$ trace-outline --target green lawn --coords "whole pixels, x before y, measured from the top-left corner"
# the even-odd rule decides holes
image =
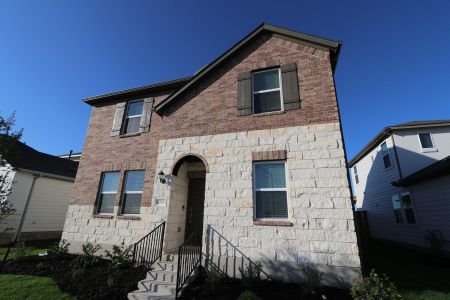
[[[75,299],[68,294],[61,291],[53,279],[45,277],[14,275],[0,275],[0,299],[4,300],[23,299],[41,299],[45,300],[58,299],[64,300]]]
[[[46,252],[52,244],[56,242],[58,240],[42,240],[40,241],[35,241],[23,242],[25,243],[24,256],[37,255],[40,253]],[[4,246],[0,246],[0,260],[2,260],[8,248]],[[14,250],[13,248],[10,253],[10,258],[14,251]]]
[[[377,242],[372,242],[367,253],[367,265],[369,269],[374,268],[379,273],[385,273],[396,284],[404,299],[412,299],[416,300],[427,299],[437,300],[450,299],[450,286],[449,282],[450,276],[450,267],[436,264],[432,264],[426,261],[427,254],[416,252],[408,248]]]

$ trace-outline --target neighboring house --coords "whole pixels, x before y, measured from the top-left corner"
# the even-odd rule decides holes
[[[58,156],[61,158],[63,158],[71,160],[77,162],[79,162],[81,157],[82,152],[75,152],[70,151],[68,154],[60,155]]]
[[[233,275],[239,275],[237,265],[226,269],[233,259],[245,255],[264,264],[265,271],[290,280],[299,280],[301,263],[312,263],[320,267],[328,284],[351,283],[360,277],[360,265],[339,115],[333,77],[341,43],[269,25],[263,24],[192,77],[175,80],[84,99],[93,108],[74,189],[74,198],[68,212],[63,237],[72,244],[72,251],[76,251],[87,240],[107,247],[118,243],[133,244],[165,220],[164,253],[175,253],[186,238],[200,230],[203,236],[203,251],[207,258]]]
[[[370,235],[375,238],[389,240],[422,247],[430,247],[430,241],[424,237],[430,229],[441,238],[445,249],[450,250],[450,170],[449,166],[450,146],[450,120],[438,120],[436,121],[417,121],[386,127],[373,139],[349,162],[348,167],[352,169],[352,174],[354,191],[357,198],[356,208],[367,212]]]
[[[0,173],[10,168],[13,181],[11,192],[8,198],[16,210],[14,214],[7,217],[0,222],[0,243],[6,243],[12,241],[17,233],[21,220],[23,224],[20,236],[20,241],[56,238],[61,236],[68,207],[70,202],[73,184],[79,163],[40,152],[18,141],[15,147],[17,155],[8,160],[6,167],[0,168]]]

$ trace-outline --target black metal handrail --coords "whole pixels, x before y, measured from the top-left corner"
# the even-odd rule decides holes
[[[134,244],[133,253],[133,264],[148,267],[150,267],[154,262],[162,257],[164,237],[165,227],[165,220],[144,237]]]
[[[186,239],[184,243],[179,247],[178,258],[177,276],[176,291],[176,297],[178,298],[180,292],[183,287],[186,283],[188,279],[197,266],[201,264],[202,248],[202,228],[199,228],[193,232],[190,237]]]

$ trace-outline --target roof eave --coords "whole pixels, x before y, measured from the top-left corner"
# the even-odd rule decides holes
[[[347,167],[350,168],[354,166],[357,163],[364,157],[368,154],[367,153],[377,147],[380,142],[384,140],[392,134],[392,130],[390,127],[386,127],[376,135],[364,148],[360,151],[348,162]]]
[[[115,92],[104,94],[83,99],[84,102],[90,105],[93,105],[102,102],[109,101],[125,96],[129,97],[143,95],[148,93],[161,91],[179,87],[187,83],[193,76],[188,76],[190,77],[185,77],[173,80],[158,83],[139,87],[128,89],[122,90]]]

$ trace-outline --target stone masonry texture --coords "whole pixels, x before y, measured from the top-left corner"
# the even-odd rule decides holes
[[[70,241],[89,241],[108,244],[131,243],[143,236],[163,220],[182,226],[183,222],[171,218],[171,200],[175,192],[169,184],[160,184],[157,175],[159,171],[169,174],[180,155],[191,153],[202,156],[208,164],[209,171],[206,175],[204,222],[223,234],[236,246],[250,257],[267,257],[274,260],[309,262],[339,266],[360,267],[344,156],[333,76],[328,52],[270,35],[262,35],[254,41],[168,108],[161,116],[153,113],[150,131],[136,136],[110,137],[117,102],[132,100],[127,98],[95,105],[92,110],[83,152],[74,186],[73,201],[68,211],[63,237]],[[284,64],[297,63],[301,104],[301,109],[258,116],[238,116],[236,106],[238,73]],[[291,227],[253,225],[252,172],[252,152],[286,150],[287,161],[289,219]],[[145,178],[140,219],[120,219],[116,213],[110,219],[101,219],[93,215],[101,173],[105,171],[121,171],[119,187],[123,186],[124,171],[145,169]],[[153,95],[157,104],[174,91],[167,91]],[[121,194],[119,189],[116,199],[116,212],[120,204]],[[166,203],[157,207],[154,203],[157,199]]]

